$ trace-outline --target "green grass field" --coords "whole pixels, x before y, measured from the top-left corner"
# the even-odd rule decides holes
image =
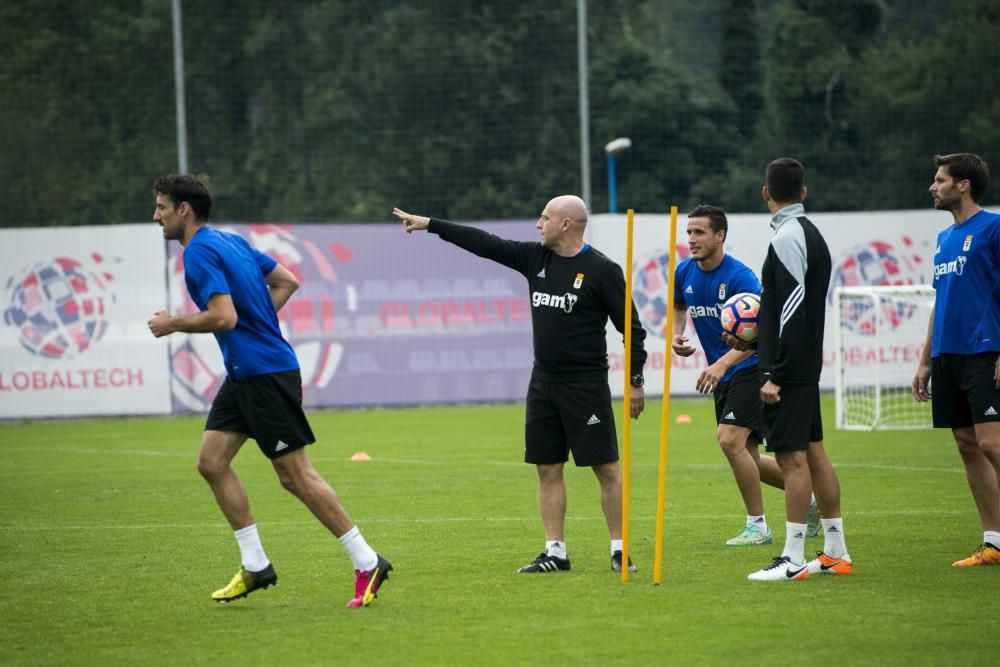
[[[515,571],[543,548],[533,469],[522,463],[522,405],[312,413],[318,443],[308,450],[316,466],[333,485],[371,544],[394,561],[396,570],[372,608],[344,609],[353,592],[353,571],[344,551],[281,486],[251,441],[237,459],[268,554],[279,572],[279,585],[227,606],[212,603],[208,594],[228,581],[240,562],[236,543],[194,465],[202,418],[122,419],[0,425],[0,480],[0,663],[110,665],[511,664],[988,664],[995,661],[1000,627],[996,610],[1000,568],[952,569],[951,561],[969,554],[981,539],[981,530],[950,435],[940,431],[857,434],[834,431],[827,404],[827,448],[840,474],[848,544],[857,574],[770,585],[745,578],[780,552],[785,533],[781,493],[767,487],[764,496],[776,544],[738,549],[722,545],[740,529],[745,516],[729,469],[715,442],[710,400],[674,401],[671,414],[690,413],[693,424],[671,426],[663,586],[652,586],[660,407],[655,401],[632,431],[631,551],[640,569],[625,586],[608,567],[607,533],[599,508],[598,487],[589,469],[568,469],[570,573],[528,576]],[[373,456],[367,464],[347,460],[357,450]],[[807,554],[823,548],[820,537],[807,540]]]

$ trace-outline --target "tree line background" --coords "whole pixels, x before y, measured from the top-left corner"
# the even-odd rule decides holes
[[[202,0],[183,4],[190,171],[210,175],[217,220],[289,222],[388,222],[392,206],[454,219],[532,218],[555,194],[580,191],[576,1],[344,0]],[[927,207],[934,153],[975,151],[994,164],[995,181],[1000,175],[1000,0],[591,0],[588,9],[590,129],[593,211],[608,210],[605,142],[619,136],[631,137],[634,147],[617,160],[619,207],[651,212],[708,201],[735,212],[761,212],[759,193],[765,162],[783,154],[798,157],[807,165],[810,210],[871,210]],[[151,181],[177,166],[171,13],[168,0],[37,1],[0,3],[0,227],[149,221],[152,211]],[[996,202],[994,184],[985,202]]]

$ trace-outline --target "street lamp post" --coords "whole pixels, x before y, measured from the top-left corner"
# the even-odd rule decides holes
[[[615,158],[632,147],[631,139],[624,137],[619,137],[607,143],[605,147],[607,158],[609,213],[617,213],[616,177],[615,176]]]

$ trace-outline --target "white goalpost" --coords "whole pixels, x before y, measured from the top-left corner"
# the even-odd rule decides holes
[[[861,286],[835,288],[833,295],[834,314],[836,393],[836,420],[838,429],[855,430],[882,430],[927,429],[932,427],[930,403],[919,403],[912,398],[911,383],[917,367],[927,330],[928,319],[934,304],[935,290],[929,286]]]

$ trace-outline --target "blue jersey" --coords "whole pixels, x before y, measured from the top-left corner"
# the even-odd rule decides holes
[[[974,354],[990,351],[1000,351],[1000,215],[981,210],[961,224],[955,224],[939,233],[934,258],[934,272],[933,285],[936,291],[931,355],[936,357],[942,354]]]
[[[254,248],[240,236],[216,230],[206,226],[198,230],[183,252],[186,285],[193,302],[204,312],[212,294],[230,294],[238,316],[237,326],[231,331],[215,332],[229,377],[236,380],[255,375],[297,370],[299,365],[293,349],[282,336],[269,289],[264,279],[274,268],[277,262]]]
[[[753,271],[740,261],[727,254],[718,267],[710,271],[703,271],[696,260],[688,257],[677,266],[675,273],[674,301],[677,306],[687,306],[697,334],[709,364],[713,364],[729,350],[722,338],[723,331],[719,318],[722,306],[726,300],[737,293],[750,292],[759,295],[761,291],[760,283]],[[728,370],[721,381],[726,383],[736,371],[758,364],[756,353]]]

